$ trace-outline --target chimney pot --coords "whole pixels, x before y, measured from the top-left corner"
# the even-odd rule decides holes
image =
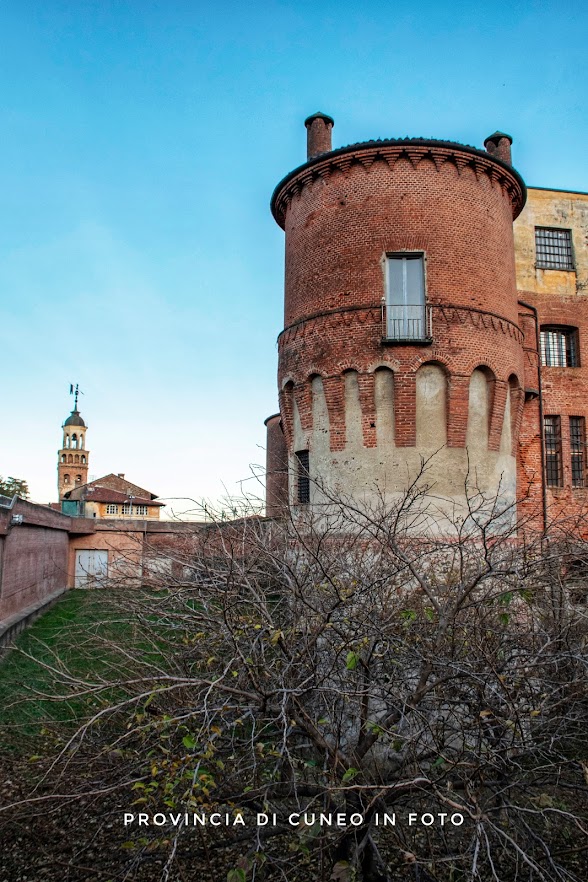
[[[122,479],[124,479],[125,475],[125,473],[118,473],[118,475],[117,476]]]
[[[501,160],[509,165],[512,165],[511,152],[512,137],[505,133],[497,131],[485,139],[484,144],[486,151],[492,156]]]
[[[317,112],[309,116],[305,121],[305,125],[307,129],[307,159],[332,151],[331,132],[335,122],[331,117],[321,112]]]

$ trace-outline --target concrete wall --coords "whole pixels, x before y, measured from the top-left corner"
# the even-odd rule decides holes
[[[190,564],[198,554],[212,559],[225,556],[227,547],[234,541],[236,554],[241,553],[243,539],[248,530],[263,529],[263,525],[270,522],[260,517],[218,524],[207,524],[195,522],[101,519],[68,517],[50,508],[23,501],[0,497],[0,641],[7,630],[13,634],[22,622],[30,621],[39,610],[63,591],[74,586],[76,553],[81,550],[106,550],[108,555],[107,587],[161,584],[162,579],[171,582],[189,577]]]
[[[361,503],[373,504],[382,493],[388,503],[399,499],[403,489],[415,479],[422,467],[422,459],[429,460],[420,482],[431,489],[439,529],[447,530],[449,524],[442,519],[454,520],[456,508],[462,510],[465,505],[465,483],[471,492],[481,491],[490,501],[499,492],[503,507],[512,506],[516,497],[516,461],[513,440],[511,393],[507,387],[505,402],[501,403],[499,442],[495,450],[489,447],[495,401],[495,377],[486,369],[475,369],[469,379],[466,418],[466,442],[464,448],[452,448],[447,445],[447,413],[448,379],[444,370],[436,364],[425,364],[416,373],[416,447],[410,448],[397,445],[395,440],[394,377],[389,370],[376,371],[375,379],[377,445],[365,447],[362,432],[363,416],[360,399],[357,372],[350,371],[345,374],[345,448],[334,452],[331,445],[331,427],[322,378],[316,376],[312,383],[312,430],[304,431],[296,401],[293,405],[293,450],[310,449],[311,504],[325,504],[332,493],[344,499],[348,496]],[[290,503],[297,504],[297,459],[293,454],[290,458]],[[518,390],[513,390],[514,407],[519,409],[521,397]]]
[[[142,584],[149,584],[150,580],[164,577],[181,578],[186,560],[198,550],[201,532],[207,529],[205,525],[196,522],[150,521],[139,519],[96,519],[91,521],[92,531],[90,535],[72,536],[69,547],[68,588],[75,585],[75,568],[76,552],[82,550],[106,550],[108,554],[108,582],[113,585],[120,581],[125,587]]]

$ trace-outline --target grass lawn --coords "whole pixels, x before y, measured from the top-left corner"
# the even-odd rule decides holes
[[[0,739],[3,749],[16,753],[32,753],[37,736],[43,736],[47,730],[68,728],[101,705],[94,696],[67,698],[71,690],[68,680],[70,674],[91,684],[128,675],[127,661],[117,647],[140,649],[143,640],[140,625],[116,607],[116,594],[103,591],[71,590],[15,640],[15,648],[3,651],[0,657]],[[142,650],[153,659],[159,653],[153,644],[145,644]],[[54,696],[65,696],[66,700],[55,700]]]

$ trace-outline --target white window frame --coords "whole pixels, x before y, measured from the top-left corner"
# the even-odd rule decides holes
[[[385,297],[386,317],[385,336],[387,340],[410,341],[423,341],[429,339],[431,335],[428,320],[427,297],[426,260],[425,251],[408,251],[406,252],[387,252],[384,257],[385,263]],[[422,303],[414,304],[408,302],[408,290],[407,267],[408,261],[420,260],[422,284]],[[402,261],[403,277],[402,304],[393,303],[393,288],[390,271],[392,261]]]
[[[106,513],[109,514],[119,514],[119,508],[118,504],[109,503],[106,507]]]

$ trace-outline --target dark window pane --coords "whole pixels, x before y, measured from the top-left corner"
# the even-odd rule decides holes
[[[559,416],[544,416],[544,431],[546,462],[546,480],[548,486],[558,487],[563,485],[561,454],[561,422]]]
[[[297,499],[299,503],[305,504],[310,502],[310,488],[309,465],[309,450],[297,451],[295,455],[297,459]]]
[[[570,417],[570,442],[571,456],[572,486],[577,487],[585,487],[586,455],[585,417]]]
[[[541,359],[542,365],[552,367],[579,367],[578,332],[576,328],[556,327],[545,327],[541,328],[540,337]]]
[[[536,249],[536,264],[538,268],[569,270],[574,270],[572,250],[571,230],[535,227]]]

